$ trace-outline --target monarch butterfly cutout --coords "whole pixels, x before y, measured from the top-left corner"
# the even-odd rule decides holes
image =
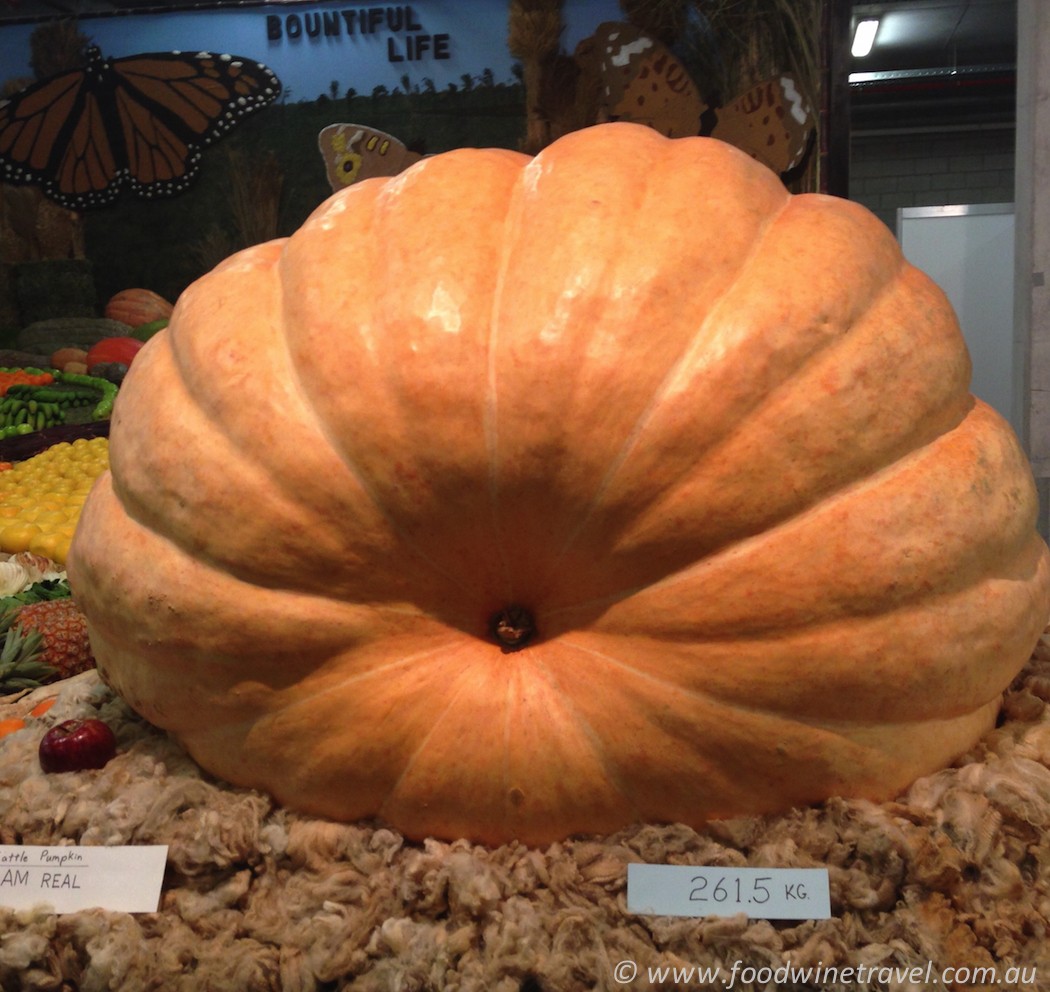
[[[580,43],[574,55],[583,73],[597,73],[598,120],[626,120],[648,125],[673,138],[698,134],[711,136],[737,146],[782,176],[804,165],[815,133],[815,117],[790,76],[785,74],[761,82],[718,108],[706,105],[684,64],[665,46],[628,23],[608,22],[599,25],[592,38]]]
[[[331,188],[336,192],[364,179],[380,176],[394,176],[423,156],[410,150],[398,139],[386,133],[366,126],[353,124],[333,124],[322,129],[318,136],[319,147]]]
[[[271,103],[281,92],[280,80],[265,65],[237,56],[208,53],[148,53],[106,60],[96,46],[88,48],[86,65],[32,85],[0,103],[0,181],[41,186],[46,195],[71,210],[98,207],[113,201],[125,187],[141,197],[169,196],[186,188],[198,170],[202,149],[231,129],[243,117]]]

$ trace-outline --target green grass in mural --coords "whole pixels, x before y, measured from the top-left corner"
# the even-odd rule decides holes
[[[87,254],[93,263],[99,299],[103,301],[120,289],[135,286],[150,288],[171,299],[223,257],[246,244],[234,211],[234,191],[238,178],[233,172],[249,173],[263,183],[280,178],[280,196],[274,234],[290,235],[330,193],[317,143],[317,134],[328,124],[345,122],[362,124],[384,130],[430,154],[462,146],[519,148],[524,132],[524,97],[520,85],[477,85],[433,92],[400,92],[320,98],[313,102],[274,105],[245,120],[232,134],[205,152],[197,181],[184,195],[151,201],[125,196],[116,205],[87,214]]]

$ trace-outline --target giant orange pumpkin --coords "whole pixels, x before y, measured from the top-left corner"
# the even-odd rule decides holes
[[[377,817],[410,835],[543,842],[575,832],[608,832],[632,821],[689,821],[803,805],[835,794],[883,799],[958,755],[993,725],[1002,691],[1027,658],[1050,612],[1047,548],[1034,532],[1036,502],[1028,464],[1007,424],[968,392],[969,358],[945,296],[903,258],[888,229],[859,205],[820,195],[788,195],[773,173],[711,138],[668,139],[639,126],[611,123],[568,135],[533,159],[503,150],[460,150],[427,158],[395,179],[374,179],[331,197],[293,237],[241,251],[183,293],[170,324],[139,353],[114,409],[110,466],[85,505],[68,566],[104,678],[145,718],[173,732],[205,769],[305,811],[338,819]]]

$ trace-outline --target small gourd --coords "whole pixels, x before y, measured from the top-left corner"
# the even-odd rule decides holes
[[[129,288],[114,294],[107,302],[104,308],[104,316],[124,323],[134,328],[162,318],[170,318],[174,305],[152,290],[137,288]]]
[[[52,354],[50,360],[50,366],[61,371],[78,371],[81,365],[86,372],[86,361],[88,353],[85,349],[65,347],[59,349]],[[69,367],[76,366],[76,368]]]

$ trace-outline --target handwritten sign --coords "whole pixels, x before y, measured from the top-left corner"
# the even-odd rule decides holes
[[[15,909],[26,909],[47,904],[58,914],[93,908],[132,913],[157,911],[168,850],[167,845],[106,847],[100,846],[28,846],[0,845],[0,906]]]

